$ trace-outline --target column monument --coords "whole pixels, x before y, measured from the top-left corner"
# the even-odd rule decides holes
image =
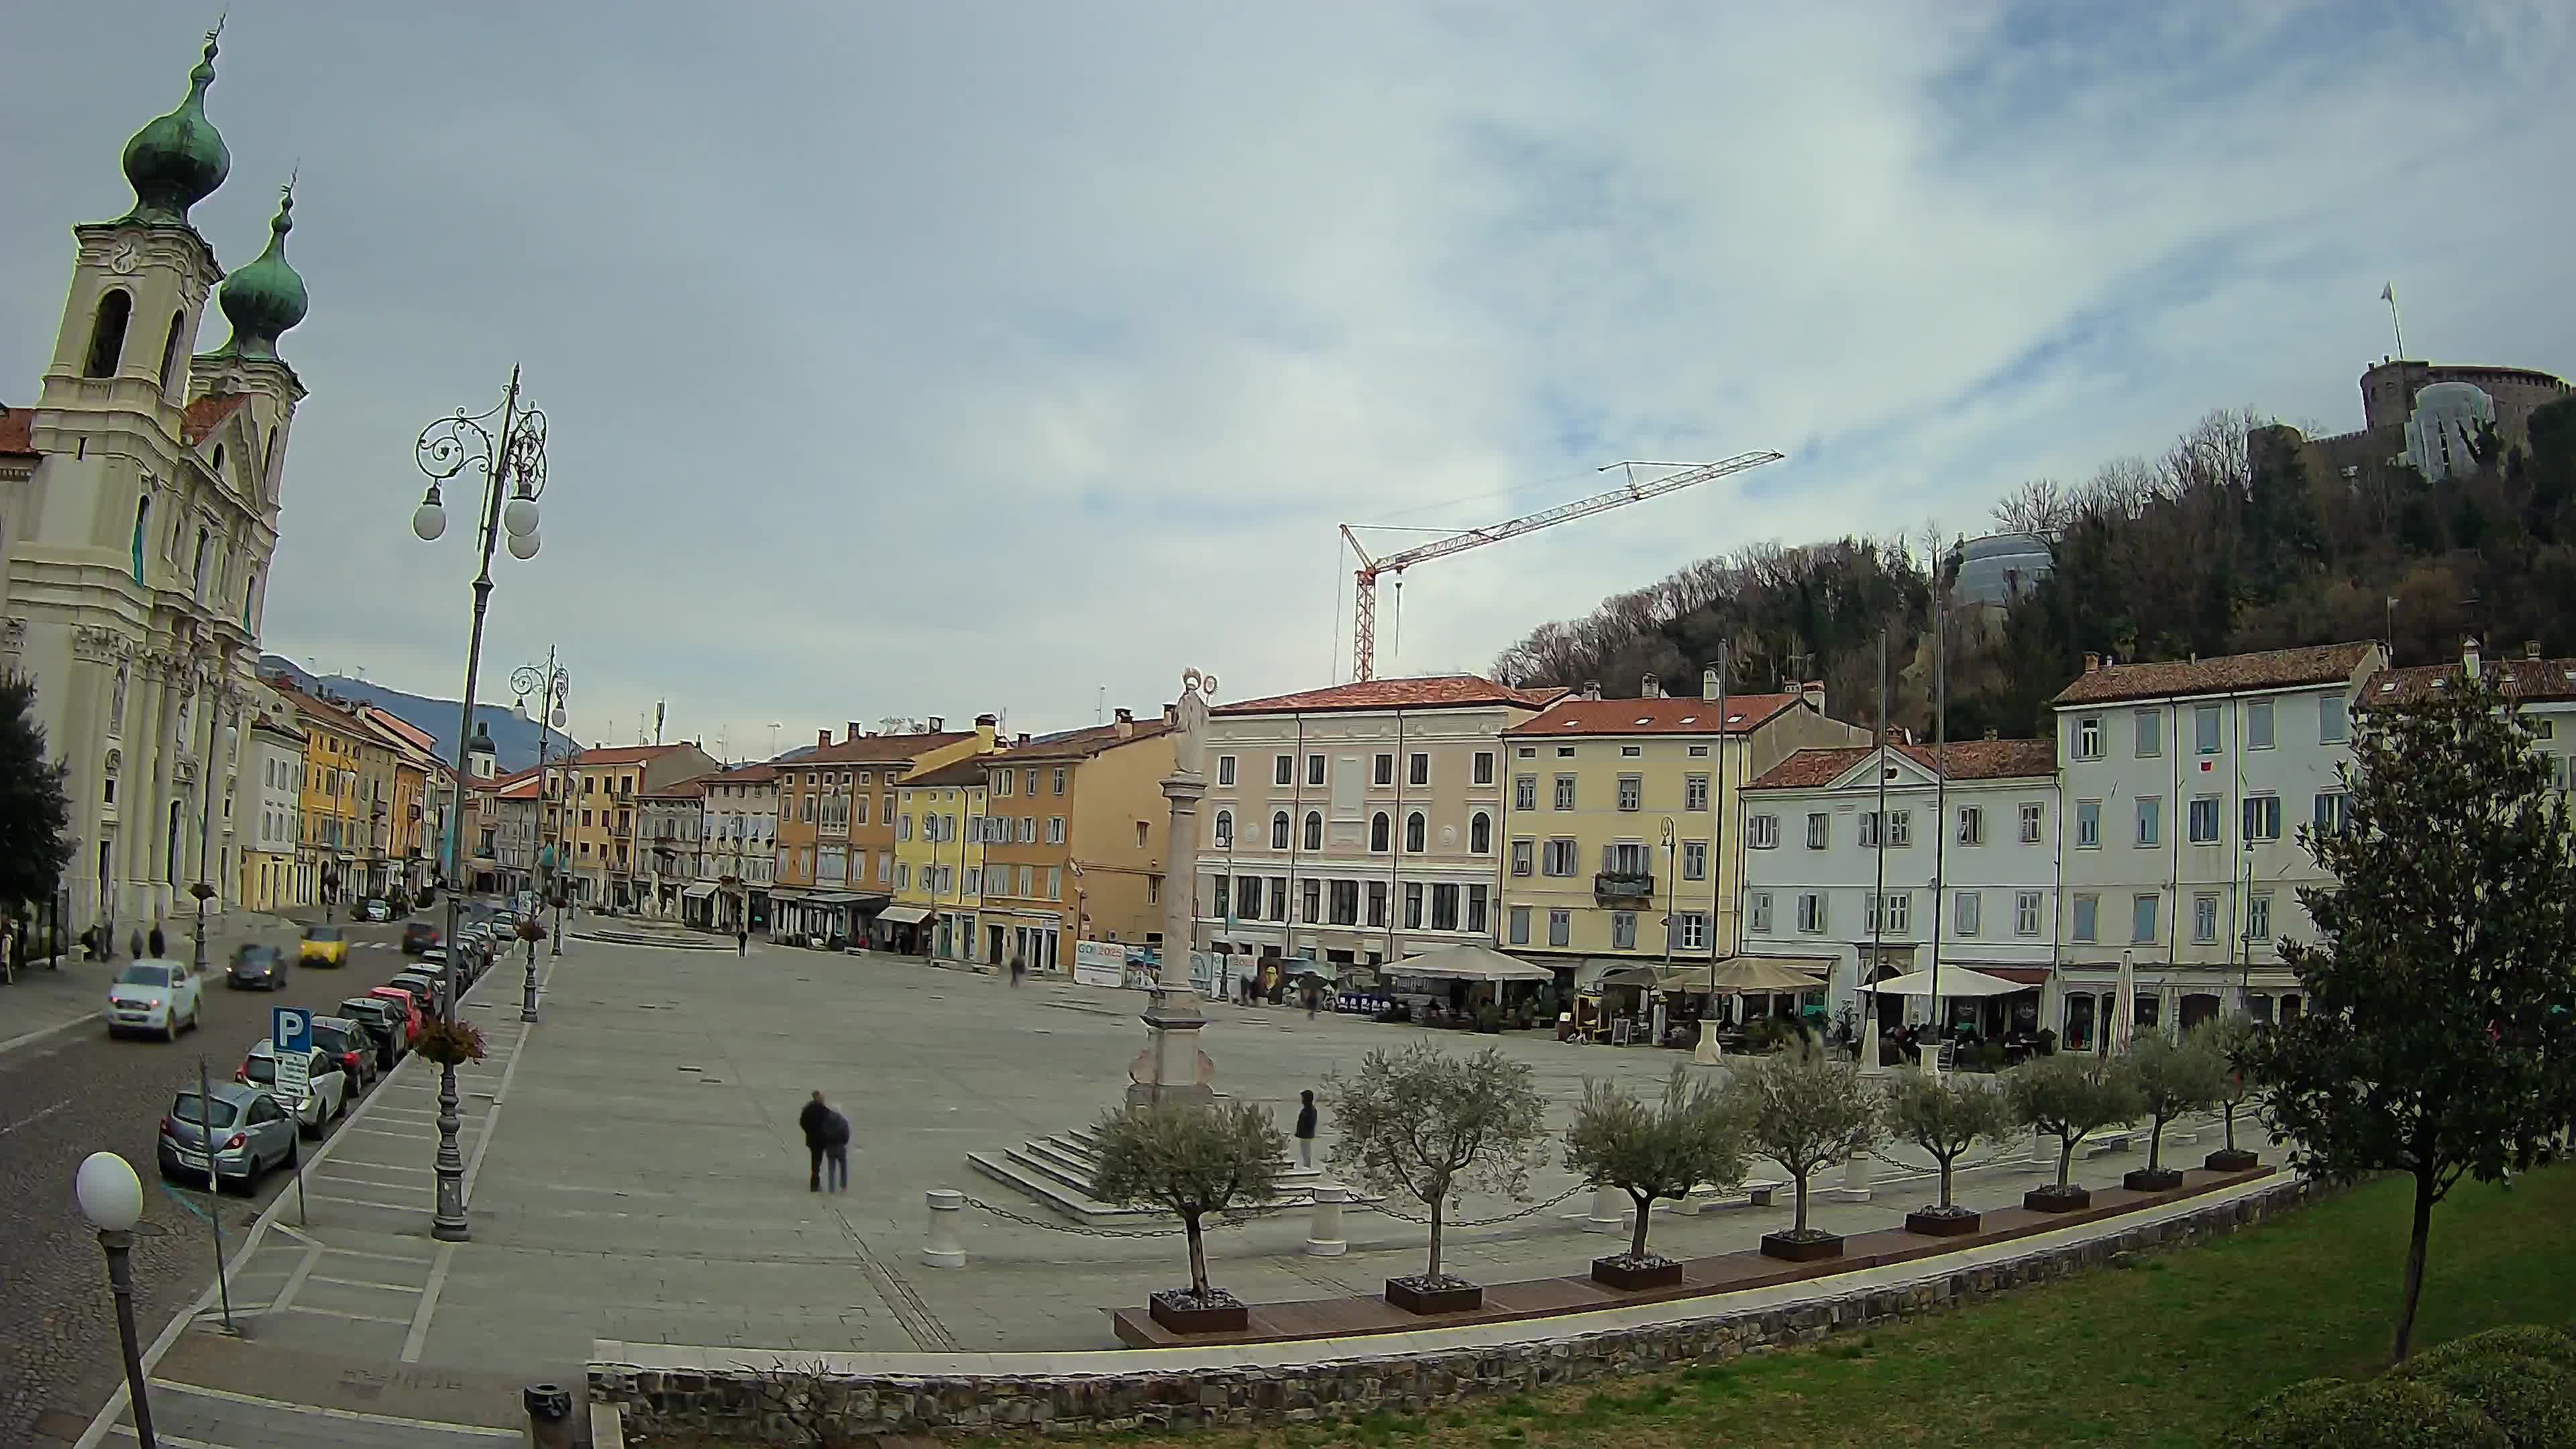
[[[1159,965],[1149,1005],[1141,1019],[1148,1028],[1148,1044],[1130,1067],[1129,1105],[1138,1106],[1180,1101],[1207,1102],[1212,1098],[1213,1063],[1199,1048],[1199,1032],[1205,1022],[1190,972],[1195,940],[1195,891],[1198,805],[1208,788],[1201,768],[1209,703],[1218,681],[1193,667],[1184,671],[1183,689],[1175,705],[1173,730],[1174,768],[1159,784],[1170,808],[1163,893],[1164,920]]]

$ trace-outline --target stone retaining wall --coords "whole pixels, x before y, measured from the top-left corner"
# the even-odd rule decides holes
[[[1216,1428],[1358,1416],[1379,1409],[1409,1414],[1474,1396],[1506,1394],[1643,1372],[1809,1342],[1978,1301],[2031,1284],[2065,1278],[2130,1255],[2201,1243],[2301,1207],[2328,1189],[2300,1179],[2174,1217],[1889,1288],[1830,1293],[1798,1303],[1717,1312],[1690,1320],[1547,1338],[1547,1320],[1528,1320],[1529,1342],[1459,1350],[1401,1351],[1262,1367],[1100,1374],[909,1377],[798,1372],[818,1360],[793,1353],[711,1352],[707,1367],[689,1371],[591,1365],[591,1398],[623,1406],[628,1437],[687,1432],[721,1435],[756,1443],[813,1443],[802,1427],[826,1421],[848,1435],[996,1433],[1086,1434],[1168,1426]],[[741,1364],[785,1364],[785,1371]]]

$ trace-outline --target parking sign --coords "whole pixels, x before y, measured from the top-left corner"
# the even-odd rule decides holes
[[[273,1007],[271,1041],[276,1067],[275,1091],[281,1098],[299,1102],[309,1091],[309,1059],[311,1048],[311,1012],[299,1008]]]

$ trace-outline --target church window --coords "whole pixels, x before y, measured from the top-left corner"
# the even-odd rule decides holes
[[[138,499],[131,541],[132,569],[135,580],[139,583],[144,580],[144,541],[150,501],[150,496],[146,494]]]
[[[121,289],[107,291],[101,298],[95,318],[85,373],[88,378],[105,378],[114,375],[120,361],[131,311],[131,294]]]
[[[173,368],[179,353],[187,317],[183,310],[172,313],[161,359],[159,374],[163,388],[166,392],[174,387]]]

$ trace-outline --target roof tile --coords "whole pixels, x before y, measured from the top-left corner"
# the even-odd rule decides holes
[[[1724,703],[1722,719],[1719,704],[1694,697],[1670,697],[1592,700],[1567,698],[1547,706],[1541,713],[1503,732],[1515,737],[1747,733],[1801,702],[1798,694],[1731,695]]]
[[[1539,708],[1567,692],[1553,685],[1524,691],[1478,676],[1464,674],[1360,681],[1306,691],[1228,703],[1211,711],[1218,715],[1469,707],[1500,704]]]
[[[2480,673],[2510,701],[2576,701],[2576,659],[2484,659]],[[2429,696],[2437,688],[2465,676],[2462,664],[2448,664],[2390,669],[2379,672],[2363,690],[2359,701],[2365,708],[2403,703]]]
[[[2378,646],[2362,641],[2199,659],[2110,664],[2088,670],[2064,688],[2051,702],[2058,706],[2322,684],[2349,679]]]
[[[31,436],[33,414],[31,409],[0,407],[0,454],[31,456],[35,454]]]
[[[190,402],[183,413],[181,433],[183,443],[192,447],[216,430],[230,417],[250,400],[247,392],[202,396]]]
[[[1937,774],[1944,759],[1950,780],[2036,778],[2053,776],[2055,769],[2054,740],[1976,740],[1951,742],[1944,747],[1891,742],[1892,748]],[[1817,788],[1829,783],[1875,753],[1875,745],[1800,749],[1752,782],[1747,789]]]
[[[792,759],[783,758],[777,763],[795,768],[852,763],[878,763],[904,760],[977,737],[973,732],[948,731],[883,734],[866,734],[834,744],[818,746]]]

